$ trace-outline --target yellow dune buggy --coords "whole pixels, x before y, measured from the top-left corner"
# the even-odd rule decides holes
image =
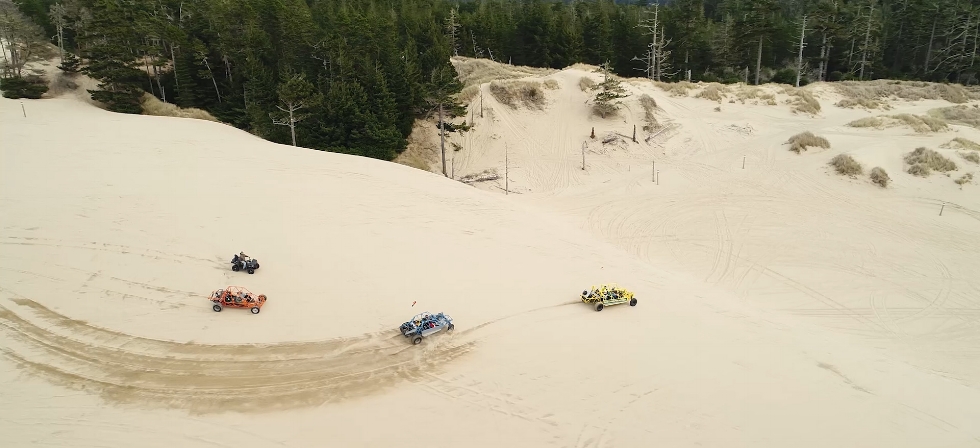
[[[606,306],[612,306],[627,303],[631,306],[636,306],[637,300],[632,292],[618,287],[615,285],[605,284],[607,285],[593,286],[589,290],[584,290],[581,295],[581,300],[586,303],[593,304],[595,311],[600,311]]]

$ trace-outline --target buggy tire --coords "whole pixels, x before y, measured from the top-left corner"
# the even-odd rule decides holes
[[[254,274],[255,270],[251,268],[247,270],[248,274]]]
[[[252,307],[250,310],[252,314],[259,314],[260,310],[260,308],[258,307]]]
[[[257,269],[259,268],[259,265],[256,261],[254,268]]]
[[[454,330],[454,324],[450,323],[447,328],[448,328],[448,331],[450,331]]]
[[[596,303],[594,307],[597,312],[601,311],[604,307],[605,306],[601,303]]]
[[[222,306],[219,304],[214,304],[212,307],[213,311],[218,312],[222,311]]]
[[[240,270],[240,266],[237,264],[233,264],[232,269],[233,271],[237,271],[236,272]]]
[[[415,336],[413,339],[413,345],[417,345],[421,343],[422,341],[422,337],[420,336]]]
[[[636,306],[637,302],[637,299],[634,298],[630,300],[629,305],[632,306]]]

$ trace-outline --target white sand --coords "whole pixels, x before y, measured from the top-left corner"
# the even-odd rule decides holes
[[[510,113],[493,104],[495,123],[478,123],[456,165],[457,175],[499,166],[504,145],[513,149],[513,184],[522,195],[503,196],[396,164],[271,144],[228,126],[197,120],[111,114],[69,97],[24,102],[29,117],[22,117],[19,101],[0,99],[0,430],[6,446],[289,447],[421,444],[428,446],[679,447],[974,446],[980,439],[977,280],[977,195],[945,178],[911,179],[886,155],[887,143],[915,148],[920,137],[839,127],[863,111],[827,111],[824,118],[791,117],[784,106],[769,107],[756,116],[725,103],[720,114],[705,100],[671,98],[646,87],[680,127],[658,147],[641,144],[587,156],[587,170],[579,169],[581,143],[590,125],[574,71],[552,75],[565,84],[546,111]],[[831,155],[862,141],[896,181],[888,191],[820,171]],[[400,323],[422,310],[449,313],[458,329],[413,346],[396,332]],[[640,305],[595,312],[577,300],[582,288],[609,280],[636,291]],[[225,285],[243,285],[270,298],[259,316],[240,310],[211,311],[205,295]],[[833,149],[796,156],[779,145],[802,124],[833,142]],[[255,275],[231,272],[227,261],[242,249],[263,264]],[[657,153],[662,159],[660,186],[650,185],[647,161]],[[752,136],[724,131],[729,122],[752,126]],[[939,219],[935,200],[954,201]],[[745,148],[752,148],[745,171],[739,167]]]

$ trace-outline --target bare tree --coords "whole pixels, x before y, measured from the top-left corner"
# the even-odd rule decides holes
[[[301,110],[320,104],[322,97],[310,82],[306,80],[304,74],[285,74],[285,81],[279,85],[277,90],[280,104],[275,106],[282,112],[283,117],[278,119],[271,115],[273,124],[286,126],[290,128],[293,146],[297,146],[295,125],[309,116],[305,114],[300,114]]]
[[[49,7],[49,16],[53,25],[55,26],[56,30],[60,55],[60,60],[64,61],[64,29],[68,26],[70,18],[67,8],[62,3],[55,3]]]
[[[805,42],[806,26],[807,17],[805,14],[802,19],[802,22],[799,40],[798,51],[798,57],[796,78],[795,85],[797,87],[801,86],[800,85],[801,74],[803,69],[803,50],[805,46]]]
[[[871,28],[874,10],[874,0],[870,0],[870,6],[865,36],[864,47],[862,51],[862,56],[860,68],[860,74],[859,79],[863,80],[867,58],[867,54],[869,49]],[[927,66],[928,64],[928,55],[927,57]],[[933,30],[934,32],[935,24]],[[931,40],[930,45],[931,47]]]
[[[18,9],[12,0],[0,0],[0,36],[6,43],[6,53],[10,55],[4,66],[4,72],[13,72],[13,76],[22,77],[22,70],[27,63],[43,49],[44,39],[41,28],[34,23]]]
[[[656,80],[660,82],[662,78],[672,78],[677,72],[670,72],[671,67],[670,62],[671,51],[666,48],[671,43],[673,39],[666,39],[665,34],[665,27],[660,27],[660,38],[657,42],[656,57],[655,63],[656,67]]]
[[[655,4],[653,10],[653,18],[650,17],[650,9],[644,10],[644,16],[639,22],[637,27],[644,29],[643,34],[652,36],[652,40],[647,46],[647,50],[643,58],[634,57],[633,60],[639,60],[645,63],[644,71],[648,79],[655,80],[659,80],[659,74],[657,70],[657,63],[659,60],[657,52],[660,48],[658,45],[659,29],[659,4]]]

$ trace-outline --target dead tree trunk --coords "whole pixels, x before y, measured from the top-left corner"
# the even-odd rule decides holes
[[[216,93],[217,98],[219,103],[223,102],[222,101],[220,92],[212,71],[209,65],[206,55],[202,55],[202,59],[208,71],[209,76],[212,80]]]
[[[440,100],[439,107],[439,118],[440,140],[441,149],[442,165],[442,172],[447,178],[446,163],[445,142],[445,138],[443,118],[443,105]]]
[[[755,85],[758,85],[760,82],[761,72],[760,74],[761,66],[762,55],[763,43],[763,36],[760,35],[759,39],[757,57],[757,62],[755,74]]]
[[[870,41],[870,32],[872,23],[874,7],[874,2],[872,1],[870,6],[868,20],[866,30],[864,46],[862,52],[862,57],[861,62],[859,79],[863,80],[864,73],[867,60],[867,54]]]
[[[818,72],[818,81],[825,81],[824,74],[824,69],[828,62],[827,56],[825,55],[826,51],[826,46],[827,38],[826,31],[823,35],[822,40],[820,52],[820,60]]]
[[[801,32],[799,42],[798,59],[796,79],[795,86],[799,88],[800,84],[801,74],[803,66],[803,56],[804,40],[806,29],[806,24],[807,16],[804,14],[801,28]]]
[[[924,68],[923,75],[927,74],[929,71],[929,65],[931,61],[931,57],[933,44],[935,36],[935,31],[938,19],[938,14],[934,19],[934,21],[929,42],[927,49]]]

